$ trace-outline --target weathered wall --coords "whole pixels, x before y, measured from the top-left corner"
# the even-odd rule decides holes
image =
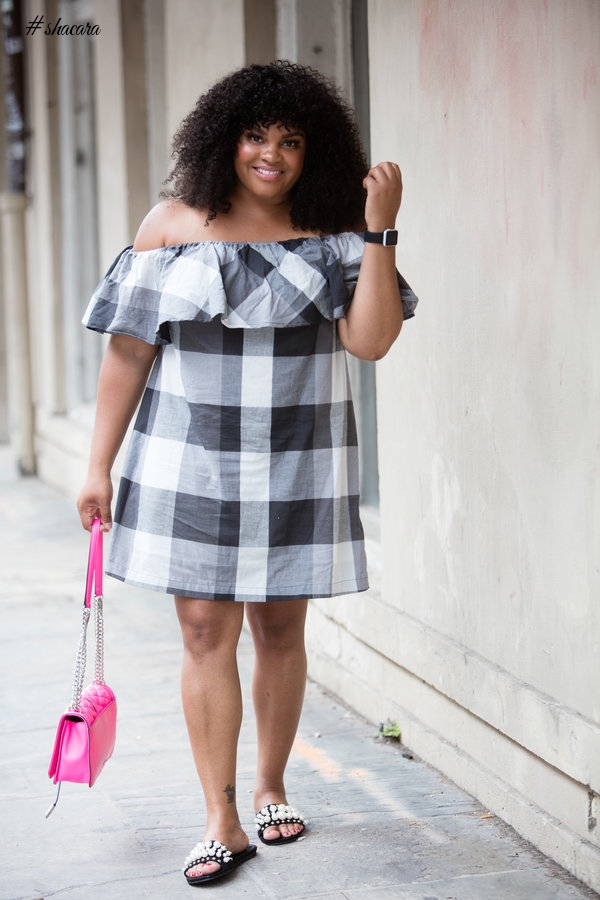
[[[395,158],[402,164],[406,185],[397,262],[422,298],[419,314],[378,369],[382,555],[381,596],[337,608],[323,603],[319,627],[344,661],[337,686],[370,717],[398,717],[407,743],[449,774],[588,883],[600,888],[600,646],[599,489],[598,470],[600,375],[598,363],[600,210],[598,48],[600,44],[600,5],[594,0],[469,0],[377,0],[370,4],[372,142],[374,159]],[[322,642],[321,678],[332,671]]]
[[[600,791],[600,603],[598,466],[600,378],[598,363],[599,305],[600,114],[598,72],[600,5],[593,0],[504,0],[458,3],[447,0],[378,0],[370,5],[372,157],[398,159],[406,179],[398,263],[423,300],[417,317],[378,369],[382,555],[381,596],[347,605],[343,613],[322,603],[329,627],[319,622],[344,660],[355,658],[337,686],[371,717],[398,717],[407,743],[453,777],[589,883],[600,886],[598,795]],[[332,617],[343,623],[346,631],[333,630]],[[321,677],[331,666],[321,660]]]
[[[166,73],[167,133],[170,139],[183,117],[190,111],[198,97],[203,92],[222,76],[244,64],[244,0],[222,0],[218,3],[206,3],[198,4],[197,0],[167,0],[165,22],[166,46]]]

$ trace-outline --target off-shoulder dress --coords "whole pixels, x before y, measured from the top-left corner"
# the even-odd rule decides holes
[[[216,600],[271,601],[331,596],[365,590],[368,586],[359,503],[357,437],[344,349],[337,334],[336,320],[344,316],[353,297],[363,250],[362,235],[350,233],[263,243],[209,242],[187,243],[145,251],[123,250],[96,289],[83,320],[87,327],[101,332],[129,335],[160,347],[138,413],[123,468],[107,565],[108,574],[131,584],[168,593]],[[404,279],[398,275],[405,318],[412,317],[417,300]]]

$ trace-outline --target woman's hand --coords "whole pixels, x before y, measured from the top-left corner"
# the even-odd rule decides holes
[[[77,501],[77,507],[82,525],[86,530],[91,531],[92,522],[96,518],[100,518],[102,523],[101,528],[102,532],[108,532],[112,526],[111,504],[113,492],[113,488],[110,475],[98,476],[90,474],[85,482]]]
[[[365,207],[365,218],[366,226],[369,231],[379,232],[394,227],[402,197],[402,176],[399,166],[392,162],[383,162],[370,169],[363,182],[367,195]]]
[[[402,306],[395,265],[395,248],[381,244],[365,243],[358,281],[351,304],[345,318],[338,320],[338,334],[345,349],[358,358],[369,360],[381,359],[388,351],[400,332],[403,319]],[[381,232],[389,228],[393,229],[402,198],[402,178],[399,166],[391,162],[384,162],[370,169],[363,182],[367,195],[365,206],[365,220],[367,231]]]

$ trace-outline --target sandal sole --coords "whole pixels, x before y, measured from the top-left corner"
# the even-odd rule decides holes
[[[230,874],[242,864],[256,855],[257,849],[256,845],[250,844],[246,849],[240,853],[233,855],[231,862],[227,864],[216,872],[205,875],[195,876],[191,876],[185,875],[187,881],[190,886],[200,886],[207,884]],[[193,865],[188,868],[193,868]]]
[[[265,839],[260,833],[258,835],[259,839],[264,845],[269,846],[273,846],[290,843],[296,841],[305,834],[305,827],[299,833],[295,835],[285,836],[280,836],[279,838],[272,840]],[[278,827],[276,826],[266,826],[269,827]]]

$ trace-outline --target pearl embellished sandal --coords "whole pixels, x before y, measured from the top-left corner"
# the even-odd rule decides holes
[[[307,822],[293,807],[283,804],[271,804],[262,808],[255,816],[259,839],[266,845],[278,845],[295,841],[305,833]],[[282,835],[278,838],[270,840],[263,837],[265,830],[270,827],[282,825],[283,824],[297,824],[302,825],[302,830],[295,834],[284,836]]]
[[[227,875],[244,862],[256,855],[257,849],[256,845],[251,844],[243,851],[235,855],[224,845],[218,841],[209,840],[205,842],[199,842],[193,849],[185,860],[183,871],[189,885],[197,886],[211,882]],[[204,863],[214,862],[219,865],[220,869],[212,873],[204,875],[187,875],[190,870]]]

